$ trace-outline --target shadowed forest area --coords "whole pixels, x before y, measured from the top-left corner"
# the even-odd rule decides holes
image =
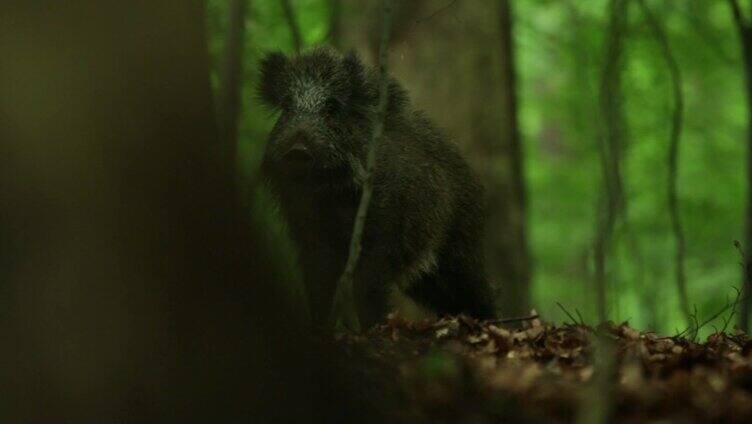
[[[0,419],[6,422],[748,422],[752,417],[752,342],[747,334],[752,298],[752,4],[746,0],[212,0],[128,2],[110,0],[36,1],[5,0],[0,5],[0,331]]]

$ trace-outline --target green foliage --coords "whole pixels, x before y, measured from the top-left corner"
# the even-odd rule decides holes
[[[530,241],[536,258],[534,301],[545,315],[565,319],[555,307],[556,300],[584,312],[587,320],[594,318],[590,263],[598,172],[595,146],[598,140],[598,82],[602,52],[605,2],[517,2],[517,36],[522,128],[526,144],[530,199]],[[740,270],[732,242],[742,236],[745,105],[737,35],[725,1],[694,0],[683,2],[650,1],[669,34],[669,40],[685,76],[686,117],[679,164],[679,198],[687,239],[688,255],[687,272],[690,301],[696,304],[701,319],[723,308],[732,286],[739,286]],[[628,226],[618,227],[610,272],[610,316],[615,320],[631,319],[633,326],[671,332],[682,325],[672,267],[674,246],[669,227],[667,204],[667,159],[671,104],[670,78],[657,45],[637,8],[631,9],[624,75],[625,108],[628,119],[628,146],[625,153],[625,181],[627,193]]]
[[[515,35],[521,126],[525,150],[529,205],[529,234],[534,263],[533,304],[545,317],[559,321],[567,320],[556,304],[557,300],[570,310],[579,309],[590,323],[595,318],[592,255],[600,171],[597,150],[600,127],[598,101],[607,1],[514,1]],[[686,108],[679,166],[679,199],[687,240],[687,276],[690,301],[696,304],[700,321],[723,308],[734,286],[739,286],[740,269],[732,241],[742,238],[746,112],[739,41],[725,0],[649,1],[650,6],[665,27],[684,77]],[[674,243],[670,230],[667,202],[667,161],[671,106],[670,78],[659,48],[638,7],[632,7],[626,40],[624,90],[628,129],[624,168],[628,219],[617,226],[609,271],[609,312],[614,321],[629,319],[634,327],[672,333],[683,326],[673,274]],[[293,51],[290,32],[278,0],[251,0],[248,18],[243,115],[240,132],[239,165],[243,178],[254,178],[273,117],[259,102],[253,91],[257,78],[257,64],[262,53],[273,50]],[[298,0],[292,2],[306,46],[324,42],[329,26],[328,0]],[[209,0],[209,49],[214,58],[221,54],[226,26],[226,1]],[[284,231],[263,193],[254,195],[254,210],[286,250]],[[295,255],[282,254],[289,270]],[[712,322],[703,331],[712,331]]]

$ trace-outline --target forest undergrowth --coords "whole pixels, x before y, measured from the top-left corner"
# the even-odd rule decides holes
[[[586,422],[589,409],[596,408],[594,391],[600,393],[612,422],[666,421],[671,422],[752,422],[752,340],[740,331],[719,329],[702,341],[696,339],[696,328],[668,337],[631,328],[628,323],[617,324],[610,322],[593,327],[572,316],[572,322],[557,326],[540,320],[536,314],[515,320],[479,321],[462,315],[410,322],[394,312],[386,322],[362,334],[340,334],[334,342],[360,371],[361,395],[375,402],[383,402],[382,412],[393,422]],[[612,364],[609,369],[593,365],[598,361],[595,346],[604,346],[603,340],[610,345]],[[611,378],[599,379],[604,370]]]

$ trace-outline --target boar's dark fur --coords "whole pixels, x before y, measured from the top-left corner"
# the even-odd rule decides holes
[[[384,139],[378,149],[373,183],[374,189],[363,232],[363,249],[355,275],[355,295],[361,322],[369,326],[384,318],[388,308],[389,292],[395,285],[417,302],[440,314],[466,313],[480,318],[493,316],[494,310],[491,291],[485,277],[481,243],[483,227],[482,188],[457,150],[426,117],[411,108],[406,93],[394,80],[390,80]],[[330,48],[320,47],[291,59],[280,53],[269,54],[263,59],[259,95],[267,105],[281,113],[270,135],[262,163],[262,170],[278,200],[299,250],[300,264],[309,298],[313,321],[321,325],[327,320],[338,278],[344,269],[363,180],[367,151],[378,101],[378,74],[374,69],[366,68],[355,54],[342,55]]]

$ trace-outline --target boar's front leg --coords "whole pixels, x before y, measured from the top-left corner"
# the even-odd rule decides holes
[[[355,272],[354,281],[355,298],[361,326],[365,330],[384,320],[389,308],[389,297],[394,285],[396,274],[393,270],[394,265],[388,251],[381,246],[374,249],[364,249]]]

